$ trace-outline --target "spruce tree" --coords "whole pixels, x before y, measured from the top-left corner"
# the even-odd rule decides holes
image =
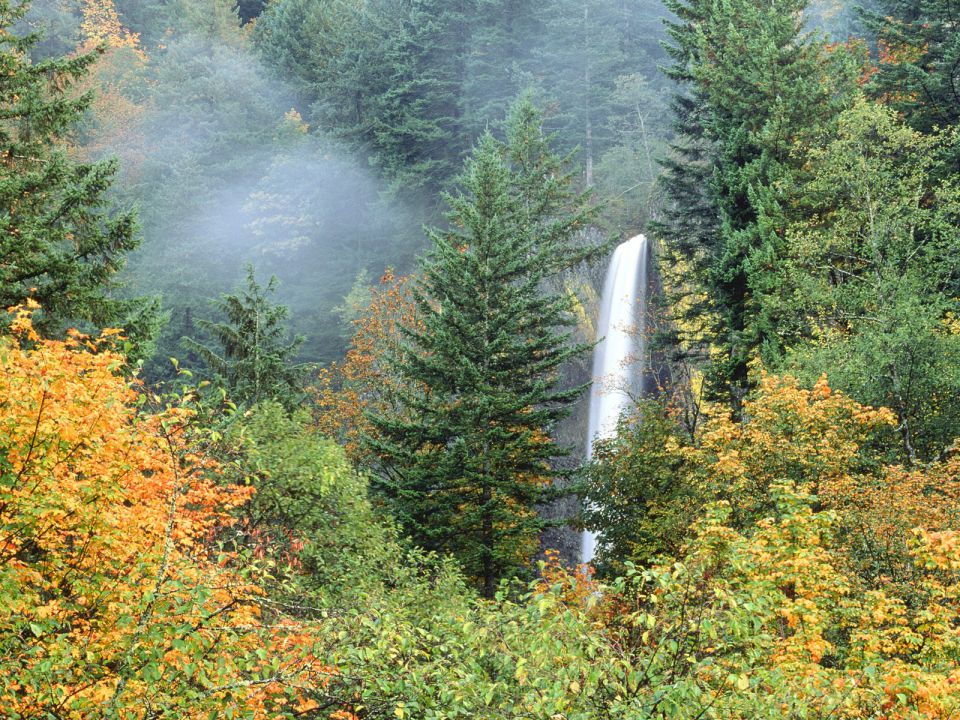
[[[454,177],[469,147],[462,125],[461,89],[464,79],[464,61],[467,51],[473,0],[410,0],[401,4],[403,15],[396,32],[387,38],[387,61],[390,68],[387,91],[378,97],[371,120],[377,149],[377,163],[393,181],[401,197],[413,190],[413,199],[423,190],[433,195]]]
[[[544,290],[549,278],[595,254],[597,249],[574,245],[574,235],[592,216],[585,196],[570,192],[571,177],[559,159],[549,153],[538,112],[526,100],[512,112],[506,146],[485,133],[465,165],[457,193],[446,197],[450,230],[431,230],[432,245],[416,295],[422,326],[405,328],[404,348],[390,359],[394,370],[402,380],[392,411],[370,417],[379,435],[367,441],[382,464],[374,486],[409,535],[424,548],[455,554],[488,597],[493,595],[498,580],[524,564],[535,551],[538,533],[544,525],[535,507],[554,492],[552,459],[565,453],[551,441],[550,432],[584,387],[559,387],[558,370],[568,360],[588,348],[571,341],[571,306],[567,295]]]
[[[71,93],[71,89],[86,73],[95,59],[95,54],[30,62],[30,52],[39,39],[36,35],[17,36],[10,28],[24,16],[28,5],[0,0],[0,233],[0,307],[15,305],[32,296],[44,310],[36,326],[47,334],[59,334],[68,324],[119,325],[127,323],[149,325],[143,317],[144,306],[134,301],[121,301],[111,296],[111,286],[127,252],[136,247],[136,219],[132,212],[109,213],[103,209],[118,165],[114,160],[81,164],[70,159],[61,143],[89,106],[91,95]]]

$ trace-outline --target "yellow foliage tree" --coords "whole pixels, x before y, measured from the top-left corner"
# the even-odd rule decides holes
[[[128,178],[137,174],[147,154],[141,130],[146,108],[141,98],[149,57],[141,47],[139,35],[123,26],[112,0],[82,0],[80,6],[82,14],[81,38],[77,51],[82,54],[98,50],[101,54],[88,73],[77,85],[77,91],[93,93],[89,115],[74,142],[73,151],[84,159],[93,160],[120,153],[123,159],[122,172]]]
[[[894,413],[862,406],[831,388],[823,378],[810,390],[789,378],[766,377],[745,407],[743,423],[724,417],[710,419],[696,444],[669,446],[685,483],[696,486],[701,502],[682,549],[642,569],[626,563],[626,577],[598,590],[582,572],[559,577],[555,567],[545,577],[562,592],[556,622],[571,612],[585,617],[600,639],[590,655],[603,670],[581,682],[583,694],[598,693],[613,684],[603,707],[603,717],[740,719],[824,717],[895,720],[956,717],[960,709],[960,494],[960,459],[953,457],[921,467],[887,466],[870,446],[885,432],[896,442]]]
[[[137,413],[138,391],[122,374],[124,359],[110,348],[115,330],[94,341],[75,332],[65,341],[41,341],[30,327],[31,307],[14,310],[13,336],[0,338],[0,648],[0,706],[5,717],[116,718],[187,718],[216,716],[275,717],[290,708],[316,706],[311,693],[322,693],[335,671],[317,658],[317,644],[307,626],[264,609],[263,594],[235,559],[212,543],[234,522],[231,511],[247,501],[253,490],[217,483],[215,463],[189,441],[193,411],[186,402],[153,416]]]
[[[81,31],[85,48],[88,51],[99,45],[105,45],[113,48],[126,47],[135,50],[139,50],[139,34],[131,32],[123,26],[112,0],[82,0],[81,9],[82,14]]]

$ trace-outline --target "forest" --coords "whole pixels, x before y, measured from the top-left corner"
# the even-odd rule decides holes
[[[960,3],[948,0],[0,0],[0,718],[14,720],[324,719],[915,720],[960,718]],[[596,370],[617,336],[628,349],[608,376]],[[617,400],[600,430],[595,408]],[[612,280],[635,277],[629,297]]]

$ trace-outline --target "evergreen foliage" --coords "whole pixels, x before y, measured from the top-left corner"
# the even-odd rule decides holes
[[[683,88],[675,101],[678,137],[673,158],[666,160],[665,184],[671,203],[664,222],[656,225],[672,249],[691,268],[700,300],[689,307],[698,318],[710,317],[705,337],[720,350],[711,371],[711,385],[716,395],[728,399],[735,411],[750,385],[748,367],[761,349],[777,355],[782,343],[775,330],[755,313],[755,288],[781,251],[782,224],[769,221],[781,202],[776,185],[797,165],[792,144],[832,122],[844,106],[847,86],[852,82],[850,67],[843,52],[827,53],[823,43],[804,34],[802,20],[806,0],[782,0],[760,4],[747,0],[669,0],[668,6],[679,18],[669,24],[672,65],[668,73]],[[761,206],[766,211],[767,223],[757,222]]]
[[[552,109],[548,125],[557,133],[559,145],[566,151],[579,148],[578,159],[583,167],[585,185],[593,186],[596,180],[595,165],[604,152],[615,145],[615,134],[610,122],[616,114],[616,87],[619,82],[643,68],[652,68],[665,59],[656,43],[661,34],[659,19],[665,13],[657,6],[631,8],[620,0],[595,0],[586,3],[572,0],[553,0],[539,5],[538,16],[546,41],[533,48],[528,66],[538,79],[532,84]]]
[[[917,130],[928,132],[937,127],[944,128],[960,123],[960,12],[954,0],[880,0],[878,10],[866,13],[867,27],[875,33],[880,53],[876,74],[872,77],[869,87],[874,96],[903,114],[908,123]]]
[[[506,147],[485,133],[466,165],[457,194],[448,196],[450,231],[431,231],[432,246],[416,296],[421,326],[408,328],[405,351],[394,358],[395,371],[405,380],[395,397],[398,410],[370,417],[379,435],[369,440],[383,467],[373,486],[412,539],[425,548],[453,553],[490,598],[499,579],[521,567],[536,550],[537,534],[544,524],[535,507],[554,492],[551,459],[564,453],[551,441],[550,432],[583,389],[558,387],[558,368],[588,348],[570,342],[570,297],[545,290],[547,280],[597,253],[595,248],[575,246],[574,235],[592,216],[585,197],[570,192],[570,177],[561,160],[549,153],[539,114],[527,100],[513,111]]]
[[[280,0],[270,5],[255,27],[256,43],[265,59],[297,82],[311,108],[309,119],[330,129],[357,149],[369,152],[375,165],[392,181],[394,190],[407,199],[422,199],[422,194],[448,188],[475,138],[489,126],[502,126],[509,107],[521,92],[532,89],[549,111],[546,121],[564,152],[581,149],[586,185],[593,184],[592,164],[616,142],[609,121],[618,77],[637,73],[641,64],[651,69],[659,58],[658,4],[646,1],[634,7],[616,0],[593,0],[586,4],[555,0],[534,5],[513,0],[470,0],[458,3],[402,0],[380,0],[368,3],[320,3],[313,0]]]
[[[298,348],[304,340],[300,335],[290,341],[285,323],[290,312],[285,306],[272,304],[268,296],[276,290],[276,278],[272,278],[264,288],[256,282],[253,266],[248,266],[246,288],[234,294],[224,295],[216,305],[225,318],[223,322],[200,320],[196,323],[211,335],[219,345],[219,351],[190,338],[183,340],[187,349],[196,352],[216,379],[227,391],[233,401],[249,406],[269,400],[278,401],[292,410],[303,398],[303,368],[294,362]]]
[[[412,202],[434,197],[445,182],[454,176],[470,144],[461,126],[462,107],[459,92],[463,79],[469,18],[461,4],[380,0],[374,3],[327,6],[307,0],[292,0],[272,5],[257,24],[258,45],[273,66],[291,70],[301,82],[311,108],[310,118],[330,128],[353,148],[371,151],[372,160],[391,182],[395,192]]]
[[[42,305],[44,314],[36,327],[46,334],[60,334],[69,324],[84,323],[100,326],[134,324],[134,317],[146,330],[149,307],[143,302],[118,300],[112,291],[125,254],[137,246],[137,221],[133,211],[114,213],[104,210],[118,164],[113,160],[85,164],[71,160],[62,144],[89,105],[92,96],[71,92],[96,59],[96,53],[31,62],[30,53],[39,38],[35,35],[17,36],[10,28],[24,16],[28,6],[4,0],[0,4],[0,145],[4,147],[0,173],[0,306],[18,305],[30,296]]]

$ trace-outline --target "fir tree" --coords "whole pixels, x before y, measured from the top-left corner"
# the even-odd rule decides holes
[[[710,372],[714,394],[728,400],[736,412],[749,386],[748,366],[762,349],[777,354],[782,343],[775,326],[757,314],[753,295],[780,251],[784,220],[778,183],[797,168],[791,149],[803,135],[814,135],[834,119],[848,101],[847,85],[850,74],[843,52],[828,54],[823,43],[802,33],[805,0],[781,0],[759,4],[750,0],[667,0],[667,5],[679,19],[667,26],[672,40],[670,76],[683,88],[675,101],[677,140],[663,181],[672,202],[665,221],[655,228],[692,271],[694,291],[702,300],[690,305],[692,317],[712,319],[704,334],[708,342],[720,350]],[[764,223],[757,221],[763,208]]]
[[[387,60],[391,69],[387,92],[379,96],[373,120],[373,133],[376,140],[378,163],[401,191],[417,190],[434,194],[454,177],[468,148],[466,137],[462,129],[462,106],[460,101],[472,0],[410,0],[401,5],[405,11],[396,34],[389,38]]]
[[[271,278],[265,289],[256,282],[253,265],[247,267],[247,285],[245,290],[223,296],[216,304],[225,317],[225,322],[198,320],[197,325],[211,335],[220,346],[220,352],[192,338],[185,338],[184,343],[188,350],[196,353],[212,372],[216,382],[226,389],[231,399],[248,407],[270,399],[279,402],[289,409],[296,407],[303,399],[303,368],[295,363],[296,352],[303,341],[302,335],[290,340],[285,324],[288,314],[288,307],[272,304],[267,296],[276,289],[276,278]]]
[[[255,40],[265,58],[295,80],[311,107],[306,119],[331,131],[357,151],[369,153],[372,162],[391,183],[395,194],[418,203],[424,196],[433,197],[453,179],[470,147],[463,125],[462,88],[465,76],[465,60],[471,38],[474,0],[374,0],[370,2],[318,3],[307,0],[282,0],[271,4],[257,23]]]
[[[609,123],[613,108],[617,78],[636,72],[638,68],[656,66],[652,58],[660,59],[659,35],[654,28],[639,26],[643,17],[654,17],[659,8],[649,7],[640,8],[638,2],[631,7],[619,0],[549,0],[538,5],[537,15],[543,26],[543,35],[550,40],[536,46],[532,52],[539,81],[537,85],[555,108],[549,119],[551,127],[556,128],[562,147],[569,149],[578,147],[584,170],[584,184],[593,186],[595,161],[612,145],[613,135]]]
[[[545,30],[536,4],[520,0],[484,0],[477,3],[471,22],[471,34],[464,66],[465,75],[461,95],[463,110],[463,126],[467,137],[477,138],[490,126],[499,127],[506,118],[512,103],[533,83],[535,71],[531,64],[533,49],[531,38],[544,38]]]
[[[133,212],[111,214],[103,209],[118,165],[113,159],[90,164],[73,162],[58,141],[69,134],[90,103],[92,96],[71,94],[70,88],[87,73],[97,54],[87,54],[69,58],[50,58],[33,64],[28,56],[39,38],[35,35],[18,36],[9,29],[26,14],[27,5],[0,0],[0,165],[0,307],[15,305],[32,296],[44,309],[37,327],[47,334],[59,333],[69,324],[85,322],[100,326],[130,323],[147,329],[144,304],[112,298],[110,288],[126,254],[136,246],[137,221]]]
[[[485,133],[466,164],[458,193],[448,196],[450,231],[431,231],[432,246],[416,296],[423,327],[405,329],[405,348],[392,359],[394,370],[404,381],[394,403],[396,411],[370,417],[380,436],[368,442],[381,461],[381,473],[374,485],[406,531],[424,548],[454,553],[490,597],[498,580],[525,563],[536,549],[537,534],[544,525],[534,508],[554,491],[551,459],[565,453],[551,441],[550,432],[583,389],[558,387],[558,371],[565,362],[588,348],[571,341],[569,297],[544,291],[545,281],[597,252],[595,248],[576,247],[572,237],[591,216],[585,197],[570,192],[570,178],[559,159],[549,153],[538,114],[527,100],[512,113],[506,147]]]

